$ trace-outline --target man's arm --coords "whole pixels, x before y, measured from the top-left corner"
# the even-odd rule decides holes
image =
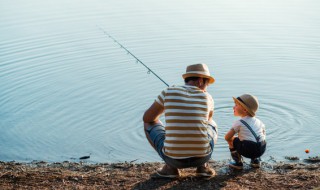
[[[159,118],[164,111],[164,107],[157,102],[155,101],[150,107],[148,110],[146,110],[143,116],[143,119],[144,123],[153,123],[158,121],[159,119]]]
[[[213,113],[215,112],[211,111],[210,110],[208,120],[210,124],[213,120],[212,117],[213,117]]]

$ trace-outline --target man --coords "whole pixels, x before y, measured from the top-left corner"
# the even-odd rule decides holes
[[[211,76],[208,68],[206,64],[196,64],[187,66],[186,73],[182,75],[186,85],[169,87],[162,91],[150,108],[145,112],[143,117],[145,133],[148,140],[152,147],[157,151],[159,156],[166,162],[162,169],[157,170],[156,176],[174,178],[179,177],[179,168],[197,167],[196,172],[197,176],[212,176],[216,173],[209,167],[208,162],[210,158],[217,139],[217,133],[216,124],[212,119],[214,108],[214,103],[212,97],[207,91],[208,85],[214,83],[215,79]],[[166,125],[165,127],[159,119],[164,112]]]

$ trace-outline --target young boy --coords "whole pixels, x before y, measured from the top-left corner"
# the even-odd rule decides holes
[[[259,106],[258,100],[255,96],[248,94],[244,94],[239,97],[235,98],[233,97],[235,104],[233,108],[234,112],[234,116],[242,117],[241,119],[234,122],[231,129],[227,133],[225,136],[225,139],[228,143],[232,158],[234,161],[229,164],[230,167],[237,169],[243,169],[243,165],[242,156],[246,157],[251,159],[251,166],[256,168],[260,168],[260,162],[259,157],[262,156],[265,151],[266,147],[266,140],[265,142],[266,135],[265,130],[265,126],[260,120],[255,117],[257,110]],[[233,136],[238,133],[238,137]]]

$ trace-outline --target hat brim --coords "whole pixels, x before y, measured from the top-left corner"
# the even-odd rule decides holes
[[[236,98],[234,96],[233,98],[234,102],[236,102],[240,104],[242,106],[248,111],[251,116],[255,116],[255,113],[248,107],[242,102]]]
[[[188,74],[184,74],[182,75],[183,79],[190,77],[198,77],[205,78],[209,79],[209,84],[211,84],[215,82],[215,79],[211,76],[204,75],[200,74],[192,73],[186,73]]]

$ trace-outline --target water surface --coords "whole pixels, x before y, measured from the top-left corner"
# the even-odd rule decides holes
[[[286,0],[238,1],[234,0],[218,1],[207,0],[199,1],[194,0],[186,1],[180,0],[168,1],[144,0],[134,1],[96,0],[44,1],[0,0],[0,159],[6,161],[25,161],[38,160],[53,161],[76,160],[83,155],[91,155],[90,162],[145,161],[161,161],[145,138],[142,126],[142,115],[158,95],[166,86],[133,58],[129,55],[99,29],[101,27],[114,37],[154,71],[170,85],[184,84],[181,77],[187,65],[202,62],[207,63],[217,82],[208,88],[215,101],[215,111],[214,120],[218,123],[220,135],[214,151],[213,159],[218,160],[230,158],[224,136],[234,122],[232,96],[238,96],[244,93],[251,93],[259,97],[260,107],[257,116],[266,124],[268,147],[263,159],[268,160],[271,156],[279,160],[292,155],[302,157],[320,155],[319,118],[320,76],[320,2],[313,0]],[[306,148],[310,149],[310,155],[303,153]]]

